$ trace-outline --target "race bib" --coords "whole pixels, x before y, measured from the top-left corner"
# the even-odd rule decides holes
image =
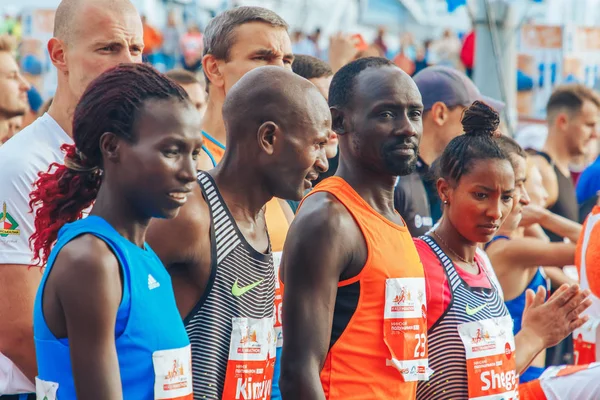
[[[152,357],[155,374],[154,400],[193,400],[193,392],[191,362],[191,345],[177,349],[163,350],[154,352]]]
[[[468,394],[470,400],[509,400],[518,398],[518,377],[516,371],[515,348],[512,319],[508,316],[494,318],[463,324],[458,327],[459,333],[466,351],[466,361],[468,380]]]
[[[282,256],[282,252],[273,252],[273,260],[275,271],[275,295],[274,312],[275,324],[276,344],[277,348],[281,348],[283,344],[282,322],[282,312],[283,292],[279,278],[280,265]]]
[[[597,343],[600,342],[600,319],[591,319],[582,326],[583,327],[577,329],[573,332],[574,350],[574,363],[577,365],[585,365],[598,361],[597,347]]]
[[[232,331],[230,345],[230,350],[223,395],[222,399],[241,400],[270,400],[276,352],[276,341],[273,318],[254,319],[246,318],[232,318]]]
[[[432,372],[428,366],[427,333],[425,283],[424,278],[395,278],[386,280],[384,322],[384,340],[391,354],[391,358],[387,360],[387,365],[394,367],[399,371],[405,381],[427,380]]]
[[[36,394],[36,400],[57,400],[57,393],[59,386],[59,384],[55,382],[45,381],[40,379],[37,377],[35,378]]]

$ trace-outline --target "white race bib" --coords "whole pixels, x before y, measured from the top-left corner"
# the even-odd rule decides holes
[[[182,348],[157,351],[153,353],[153,362],[155,374],[155,379],[154,400],[171,400],[175,399],[180,400],[193,400],[193,392],[191,362],[191,345]]]

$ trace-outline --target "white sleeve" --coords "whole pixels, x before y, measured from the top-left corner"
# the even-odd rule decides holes
[[[32,252],[29,247],[29,239],[34,231],[34,216],[29,211],[29,196],[34,182],[37,178],[38,169],[27,159],[20,160],[16,157],[8,157],[12,159],[0,163],[0,264],[18,264],[29,265],[32,260]]]

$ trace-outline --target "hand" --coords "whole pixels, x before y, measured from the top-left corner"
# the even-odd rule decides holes
[[[329,43],[329,63],[335,73],[338,70],[348,63],[354,60],[358,52],[358,50],[355,45],[350,36],[339,33],[331,36]]]
[[[526,292],[526,302],[522,322],[522,330],[539,340],[542,349],[554,346],[566,337],[574,330],[580,327],[588,320],[587,316],[580,317],[580,314],[592,304],[591,300],[586,298],[591,294],[589,290],[581,291],[578,285],[563,284],[545,303],[546,290],[540,287],[535,294],[530,288]]]
[[[519,226],[524,227],[528,227],[534,224],[539,223],[547,216],[548,210],[540,206],[530,204],[523,207],[522,210],[522,217]]]

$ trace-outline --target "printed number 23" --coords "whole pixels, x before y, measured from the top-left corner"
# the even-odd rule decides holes
[[[423,357],[425,356],[426,348],[426,342],[427,338],[426,334],[422,333],[424,334],[417,334],[416,333],[415,338],[418,342],[416,347],[415,348],[414,357],[417,358]]]

